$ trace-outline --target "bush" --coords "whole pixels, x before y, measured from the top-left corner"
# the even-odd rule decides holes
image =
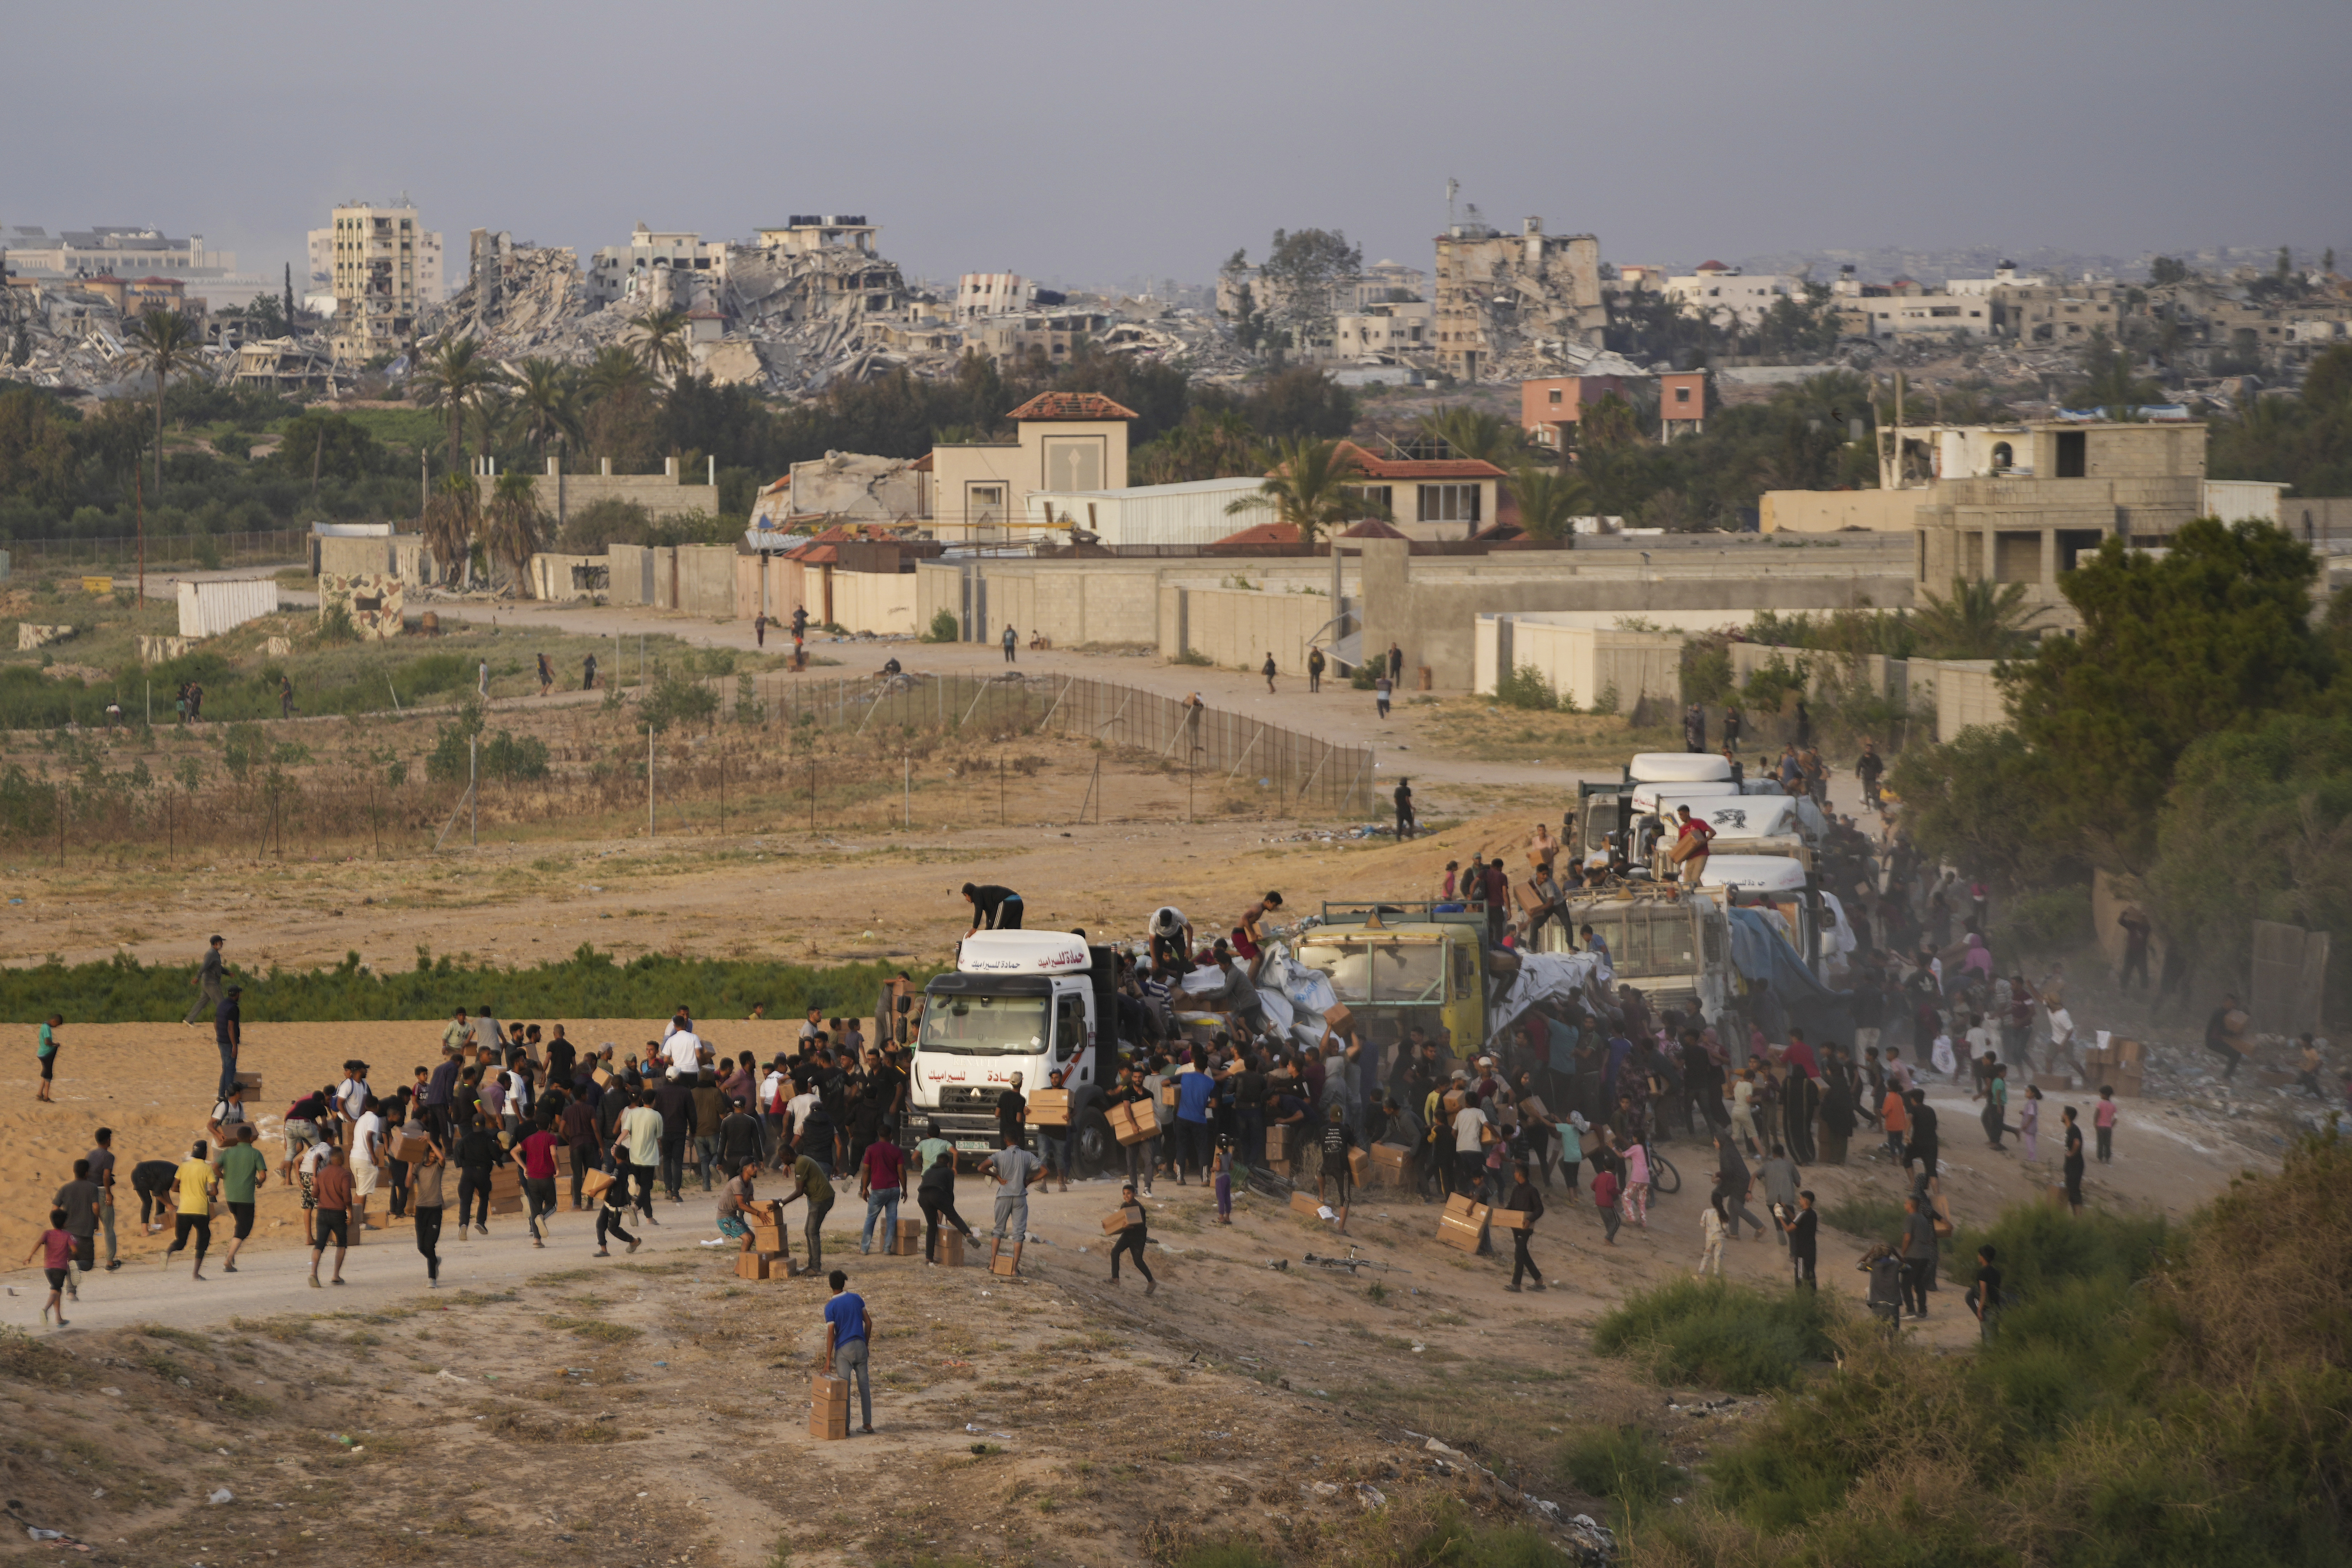
[[[492,778],[506,782],[535,782],[545,778],[549,772],[549,749],[545,742],[529,734],[519,738],[501,729],[483,748],[480,762],[481,771]]]
[[[1790,1386],[1804,1365],[1827,1360],[1833,1349],[1829,1331],[1837,1310],[1832,1299],[1812,1291],[1765,1291],[1713,1279],[1677,1281],[1633,1297],[1601,1319],[1592,1335],[1595,1349],[1642,1362],[1656,1382],[1696,1384],[1737,1393],[1755,1393]]]
[[[641,721],[659,734],[674,724],[705,721],[716,715],[719,702],[716,692],[699,682],[667,668],[658,670],[651,687],[640,700]]]
[[[1996,925],[1993,934],[1997,952],[2054,955],[2071,954],[2090,945],[2095,939],[2091,886],[2078,883],[2007,900],[2002,906],[2003,917]]]
[[[1549,681],[1536,666],[1521,665],[1498,679],[1495,698],[1499,704],[1514,708],[1543,711],[1559,710],[1563,704]]]
[[[928,629],[923,633],[919,640],[930,644],[946,644],[959,642],[961,637],[960,620],[951,611],[941,609],[935,613]]]
[[[1553,1468],[1560,1482],[1587,1496],[1610,1499],[1631,1510],[1669,1495],[1684,1481],[1684,1472],[1671,1463],[1657,1435],[1633,1425],[1593,1424],[1579,1430],[1556,1446]]]
[[[1180,649],[1169,661],[1174,664],[1193,667],[1208,668],[1213,666],[1213,660],[1208,656],[1190,647]]]

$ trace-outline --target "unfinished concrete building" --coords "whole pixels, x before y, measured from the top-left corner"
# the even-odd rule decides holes
[[[404,201],[386,207],[354,202],[333,208],[327,257],[335,310],[330,341],[338,362],[356,364],[397,355],[413,342],[427,297],[423,290],[425,235],[415,206]],[[434,238],[433,272],[438,279],[438,236]]]
[[[1559,345],[1600,348],[1607,321],[1597,237],[1591,235],[1547,237],[1540,217],[1528,217],[1519,235],[1507,236],[1481,221],[1473,206],[1467,218],[1436,237],[1433,331],[1437,368],[1467,382],[1538,372],[1557,357]]]

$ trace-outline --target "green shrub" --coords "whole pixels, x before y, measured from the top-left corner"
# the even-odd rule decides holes
[[[1542,671],[1533,665],[1520,665],[1501,677],[1497,681],[1495,699],[1501,705],[1520,709],[1545,711],[1558,710],[1561,706],[1560,699]]]
[[[1891,1242],[1899,1236],[1906,1215],[1903,1203],[1896,1198],[1874,1193],[1862,1193],[1820,1208],[1820,1223],[1853,1236]]]
[[[658,670],[651,688],[640,698],[640,720],[659,734],[674,724],[705,721],[715,716],[719,703],[717,693],[698,681],[667,668]]]
[[[931,644],[944,644],[959,642],[961,638],[961,624],[958,618],[950,610],[941,609],[935,613],[928,628],[919,640]]]
[[[494,779],[508,782],[533,782],[544,779],[549,772],[550,751],[545,742],[534,736],[517,737],[501,729],[483,748],[480,763],[482,773]]]
[[[1991,933],[1998,952],[2028,953],[2037,956],[2071,954],[2090,945],[2095,939],[2091,887],[2087,881],[2021,896],[2002,902],[2003,914]]]
[[[1595,1423],[1579,1429],[1555,1447],[1553,1472],[1564,1484],[1587,1496],[1610,1499],[1631,1510],[1670,1495],[1685,1481],[1684,1472],[1672,1464],[1657,1435],[1636,1426]]]
[[[1829,1331],[1838,1312],[1832,1299],[1812,1291],[1767,1291],[1715,1279],[1679,1280],[1631,1298],[1599,1320],[1592,1338],[1596,1350],[1637,1360],[1660,1383],[1687,1383],[1749,1394],[1790,1386],[1804,1365],[1827,1360],[1833,1349]]]

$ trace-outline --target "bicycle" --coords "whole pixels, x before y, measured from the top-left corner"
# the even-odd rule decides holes
[[[1657,1194],[1671,1195],[1679,1192],[1681,1184],[1678,1172],[1669,1160],[1656,1152],[1654,1144],[1646,1140],[1642,1143],[1648,1163],[1651,1189]]]

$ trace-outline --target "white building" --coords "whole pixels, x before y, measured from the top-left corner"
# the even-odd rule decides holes
[[[1031,306],[1037,288],[1034,281],[1013,272],[961,274],[956,289],[954,313],[958,321],[1022,312]]]
[[[331,338],[338,362],[358,364],[404,352],[415,336],[418,314],[428,298],[423,291],[428,275],[437,291],[441,276],[441,237],[425,235],[415,205],[405,198],[387,206],[352,202],[333,207],[325,247],[329,287],[336,301]],[[310,257],[314,270],[319,261],[318,232],[312,231]]]
[[[1756,326],[1777,301],[1801,292],[1800,279],[1785,275],[1747,275],[1717,260],[1702,263],[1693,274],[1667,278],[1664,291],[1669,298],[1684,302],[1697,315],[1718,325]]]
[[[2003,260],[1990,278],[1976,279],[1950,278],[1946,280],[1945,292],[1957,296],[1990,298],[1996,289],[2013,287],[2042,287],[2049,283],[2046,278],[2021,273],[2014,262]]]
[[[587,282],[590,300],[597,305],[609,304],[655,287],[674,285],[673,274],[688,273],[705,280],[721,280],[726,275],[727,247],[724,242],[705,242],[693,231],[652,231],[641,221],[635,225],[627,246],[601,247],[592,255]],[[697,291],[690,289],[677,296],[681,308],[693,300]]]
[[[306,247],[310,286],[302,297],[303,309],[333,314],[335,227],[330,226],[308,231]],[[420,303],[435,303],[446,299],[444,236],[441,232],[415,230],[415,247],[412,257],[416,297]],[[312,295],[325,298],[324,309],[310,304]],[[395,205],[413,209],[413,205],[404,198]]]
[[[1034,490],[1027,495],[1028,517],[1033,529],[1060,529],[1066,525],[1093,532],[1103,545],[1202,545],[1214,542],[1257,523],[1275,520],[1271,509],[1229,513],[1227,508],[1234,501],[1262,489],[1261,478],[1239,477],[1164,485],[1092,490]],[[1032,535],[1054,539],[1053,532]]]

